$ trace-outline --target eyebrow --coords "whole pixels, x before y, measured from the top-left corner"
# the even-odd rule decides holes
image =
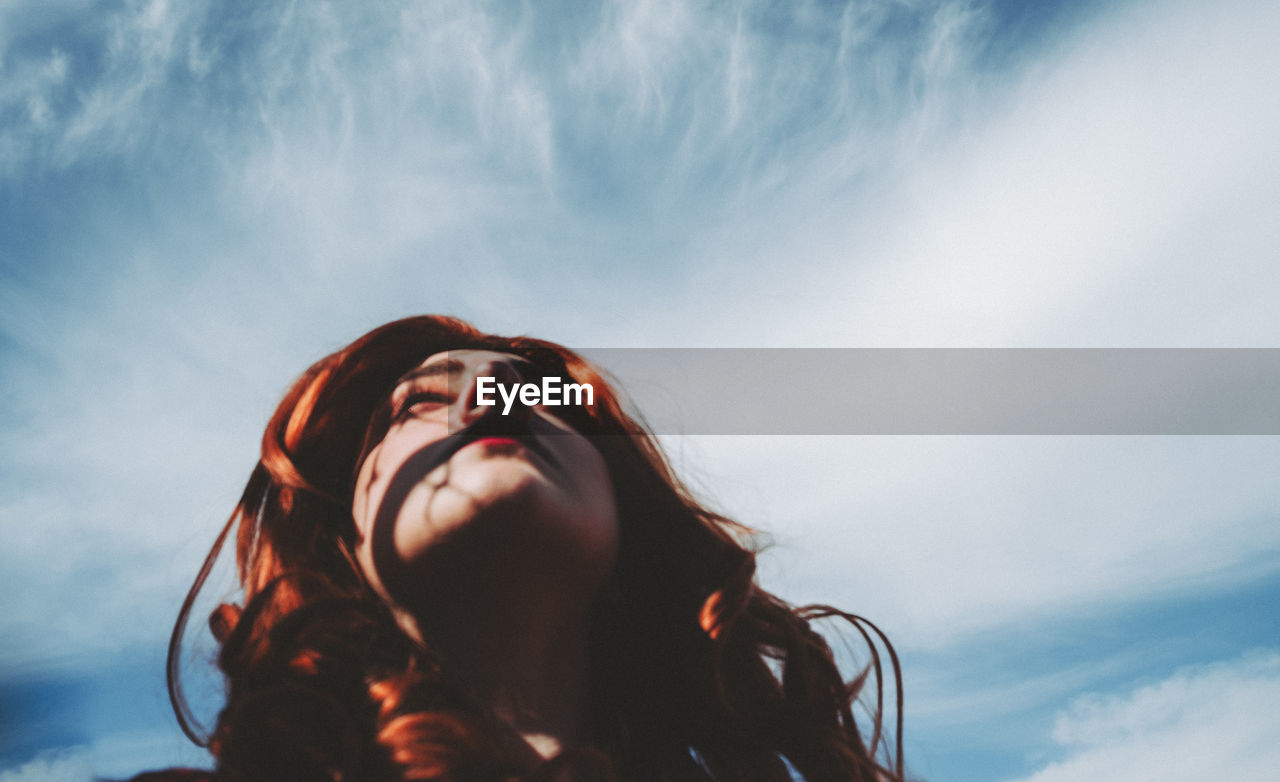
[[[408,372],[396,381],[396,387],[419,378],[446,376],[452,374],[460,374],[465,368],[465,364],[461,360],[449,358],[443,361],[434,362],[425,366],[420,366]]]
[[[459,374],[466,369],[465,363],[457,359],[449,358],[443,361],[434,362],[424,366],[420,366],[408,372],[396,381],[395,388],[418,378],[446,376],[453,374]],[[534,362],[526,358],[516,356],[516,361],[514,362],[521,372],[540,374],[542,370]]]

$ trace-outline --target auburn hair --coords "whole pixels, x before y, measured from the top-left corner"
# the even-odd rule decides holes
[[[182,605],[170,642],[167,674],[171,699],[183,731],[214,754],[218,780],[476,780],[700,780],[791,781],[788,763],[807,780],[902,780],[902,690],[897,655],[871,622],[826,606],[791,607],[756,584],[753,531],[700,505],[676,477],[657,443],[596,368],[570,350],[545,340],[488,335],[457,319],[422,315],[385,324],[312,365],[291,387],[266,426],[259,462]],[[568,421],[600,449],[612,479],[621,532],[615,584],[591,617],[589,741],[531,769],[516,759],[496,718],[430,648],[410,639],[366,582],[353,554],[357,543],[351,498],[361,459],[386,431],[383,403],[400,377],[434,353],[465,347],[520,354],[545,371],[593,385],[596,400]],[[210,735],[202,735],[179,687],[183,633],[196,598],[233,529],[242,601],[219,605],[208,619],[227,681],[227,700]],[[869,649],[869,665],[846,682],[827,642],[811,625],[828,616],[850,621]],[[896,729],[883,730],[883,689],[891,678],[896,692]],[[869,680],[874,682],[874,704],[860,726],[853,706]],[[883,671],[877,642],[888,651],[892,674]]]

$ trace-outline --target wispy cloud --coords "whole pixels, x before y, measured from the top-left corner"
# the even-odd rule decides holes
[[[1166,437],[862,437],[794,438],[696,437],[676,445],[682,462],[735,517],[760,520],[779,544],[769,555],[769,571],[795,600],[843,601],[885,622],[900,641],[930,647],[959,643],[974,632],[1039,618],[1108,610],[1123,602],[1232,587],[1272,575],[1280,568],[1280,538],[1273,515],[1280,499],[1273,477],[1280,464],[1280,446],[1272,438]],[[797,394],[811,379],[797,379]]]
[[[1119,694],[1100,694],[1081,697],[1057,717],[1052,736],[1066,756],[1025,778],[1027,782],[1156,779],[1172,781],[1223,778],[1260,781],[1272,778],[1280,762],[1280,723],[1273,706],[1280,694],[1280,655],[1266,651],[1237,660],[1183,670],[1162,681]]]
[[[165,0],[153,0],[142,5],[135,4],[111,15],[92,15],[78,2],[49,3],[36,10],[11,6],[4,19],[17,30],[0,41],[13,70],[0,93],[0,107],[8,116],[4,146],[0,150],[0,173],[9,177],[68,167],[89,158],[146,151],[154,129],[137,124],[139,118],[173,106],[165,103],[173,67],[181,62],[190,33],[189,23],[199,8],[188,6],[185,14],[174,13]],[[17,19],[25,9],[31,18]]]
[[[8,138],[16,140],[3,168],[12,203],[9,264],[0,324],[14,348],[5,358],[12,404],[24,414],[3,432],[15,475],[3,498],[7,519],[22,520],[24,548],[11,550],[12,572],[60,605],[61,630],[50,634],[39,601],[24,601],[5,614],[24,628],[18,656],[46,660],[54,649],[125,634],[106,632],[107,612],[75,609],[91,590],[136,607],[162,600],[151,579],[177,577],[154,567],[120,570],[112,563],[150,560],[176,544],[198,549],[199,534],[171,517],[177,507],[213,528],[252,459],[254,430],[287,379],[319,352],[384,319],[421,310],[457,311],[496,329],[535,332],[579,344],[660,338],[656,315],[698,238],[758,217],[761,200],[862,140],[889,139],[904,110],[898,95],[945,93],[933,81],[966,60],[952,2],[890,9],[746,6],[730,15],[690,6],[618,3],[586,17],[455,4],[369,9],[334,3],[275,5],[236,10],[155,0],[86,14],[73,5],[50,6],[41,23],[15,27],[5,53],[19,79],[5,93]],[[75,475],[75,489],[48,498],[32,486],[58,487]]]
[[[77,749],[62,749],[45,752],[15,768],[0,771],[0,782],[46,782],[53,780],[87,779],[92,777],[93,769],[87,752]]]
[[[539,5],[291,3],[244,7],[153,1],[100,6],[81,2],[10,4],[0,10],[0,367],[4,375],[0,508],[7,536],[0,567],[12,583],[0,612],[6,670],[64,666],[162,637],[196,563],[252,465],[261,425],[282,388],[306,363],[382,320],[424,310],[461,314],[492,330],[533,333],[580,346],[1267,345],[1277,342],[1280,102],[1274,89],[1276,10],[1258,2],[1133,4],[1067,16],[1023,46],[1000,37],[1009,7],[963,1],[740,4],[731,8],[660,2],[609,3],[585,14]],[[1265,440],[670,439],[699,484],[736,516],[776,532],[765,574],[784,596],[841,603],[882,619],[907,646],[936,650],[988,630],[1275,577],[1278,447]],[[1120,751],[1094,742],[1078,754]]]
[[[886,161],[890,173],[872,188],[829,187],[847,171],[848,148],[829,144],[836,157],[809,171],[814,178],[783,199],[796,209],[787,231],[768,218],[704,247],[712,261],[702,281],[728,276],[735,303],[718,307],[720,318],[699,328],[709,342],[803,344],[1036,346],[1095,345],[1273,345],[1280,328],[1267,306],[1280,284],[1269,265],[1280,236],[1266,215],[1280,198],[1275,181],[1280,159],[1280,104],[1266,76],[1279,64],[1268,40],[1280,23],[1274,8],[1242,3],[1216,7],[1208,19],[1198,4],[1137,5],[1086,23],[1051,50],[1029,53],[1015,80],[1002,83],[968,67],[928,84],[947,88],[920,103],[909,117],[934,118],[930,133]],[[893,137],[900,144],[912,138],[899,123]],[[870,154],[892,153],[892,146],[870,144]]]
[[[88,744],[45,751],[14,767],[0,771],[0,782],[71,782],[75,780],[129,778],[144,769],[180,766],[201,767],[209,765],[206,753],[191,746],[185,747],[175,744],[169,732],[140,732],[105,735]]]
[[[215,9],[151,2],[71,25],[75,35],[30,34],[9,48],[31,87],[13,88],[11,102],[47,94],[46,143],[25,146],[24,171],[116,159],[157,164],[177,177],[141,182],[147,197],[196,207],[132,212],[99,249],[111,272],[43,250],[53,268],[101,281],[80,306],[33,286],[6,285],[5,333],[47,366],[12,358],[28,423],[6,433],[29,477],[54,483],[68,468],[88,478],[83,490],[54,502],[10,489],[8,516],[43,519],[16,560],[17,569],[49,587],[140,550],[161,550],[193,533],[169,518],[175,506],[206,507],[211,528],[251,457],[254,429],[291,373],[322,350],[387,317],[428,308],[463,313],[495,328],[537,332],[580,344],[998,344],[1142,341],[1152,331],[1265,341],[1260,301],[1276,280],[1261,274],[1266,232],[1232,230],[1257,212],[1271,180],[1246,176],[1266,159],[1277,113],[1264,85],[1268,13],[1247,5],[1224,7],[1209,27],[1187,8],[1137,9],[1086,24],[1049,54],[1022,53],[1021,84],[982,65],[993,16],[969,4],[798,6],[789,14],[748,4],[731,14],[651,3],[612,5],[585,19],[491,12],[462,3],[373,11],[329,3],[263,8],[229,18]],[[880,445],[782,446],[802,472],[761,456],[772,444],[727,449],[748,454],[783,487],[806,486],[809,499],[776,516],[786,534],[847,542],[839,550],[862,551],[857,535],[881,541],[861,571],[871,581],[929,572],[944,588],[891,602],[907,624],[942,637],[975,605],[993,622],[1032,607],[1219,572],[1270,541],[1258,517],[1272,498],[1250,468],[1213,479],[1249,483],[1241,492],[1173,503],[1125,494],[1138,464],[1155,459],[1174,497],[1191,490],[1204,459],[1162,445],[1028,446],[925,444],[867,459]],[[1231,256],[1202,265],[1184,247],[1174,268],[1153,259],[1188,214],[1213,238],[1232,233]],[[856,498],[820,465],[885,479]],[[142,578],[107,568],[108,593],[155,594]],[[1046,509],[1059,473],[1090,488]],[[1179,307],[1194,289],[1248,305]],[[1204,192],[1230,194],[1242,217],[1223,217]],[[1167,546],[1148,568],[1124,565],[1153,544]],[[1235,458],[1271,465],[1275,455],[1257,443]],[[99,387],[94,415],[80,409],[78,392]],[[1220,540],[1216,554],[1166,540]],[[1175,538],[1145,520],[1158,516],[1182,532]],[[1103,462],[1128,480],[1088,471]],[[733,453],[714,451],[715,464],[736,465]],[[37,138],[26,113],[14,125]],[[195,143],[198,166],[181,162]],[[854,536],[842,520],[863,518]],[[967,541],[968,557],[947,556]]]

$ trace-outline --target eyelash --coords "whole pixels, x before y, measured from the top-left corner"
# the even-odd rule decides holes
[[[439,404],[448,404],[448,399],[444,394],[434,391],[420,391],[408,394],[398,406],[393,416],[393,421],[398,422],[410,417],[413,413],[413,408],[422,403]]]

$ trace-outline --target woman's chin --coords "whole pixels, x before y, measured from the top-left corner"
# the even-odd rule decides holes
[[[416,552],[467,530],[495,535],[517,535],[528,531],[526,527],[548,517],[553,518],[568,511],[557,487],[530,465],[516,458],[453,465],[447,481],[437,485],[423,483],[413,490],[402,507],[396,526],[396,546],[404,559],[411,559]]]

